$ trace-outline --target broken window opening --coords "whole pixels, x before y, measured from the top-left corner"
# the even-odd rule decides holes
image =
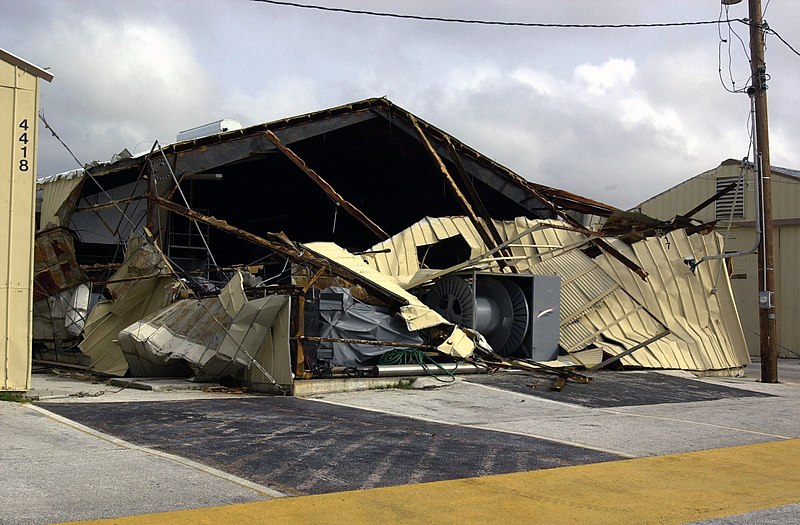
[[[442,269],[450,267],[470,259],[471,249],[462,235],[457,235],[433,244],[420,246],[417,247],[417,255],[421,268]]]

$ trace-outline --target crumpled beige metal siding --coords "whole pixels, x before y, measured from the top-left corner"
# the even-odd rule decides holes
[[[719,253],[717,236],[696,234],[688,238],[683,230],[637,243],[633,247],[611,238],[612,245],[651,274],[646,282],[613,257],[604,254],[593,260],[579,250],[590,241],[583,233],[545,227],[548,223],[564,226],[560,221],[535,221],[525,218],[518,218],[513,221],[493,221],[503,240],[512,239],[536,225],[545,226],[527,234],[510,245],[518,269],[523,273],[558,275],[562,277],[561,346],[568,351],[578,351],[595,344],[614,356],[660,336],[658,340],[620,359],[624,365],[701,371],[737,369],[749,363],[737,311],[733,301],[727,273],[719,271],[721,262],[702,263],[694,277],[683,262],[683,256],[692,253],[698,260],[705,255]],[[468,219],[461,217],[426,218],[373,248],[391,250],[387,253],[371,255],[369,261],[381,271],[396,277],[400,281],[420,283],[430,270],[419,270],[417,247],[461,234],[478,255],[487,251]],[[498,271],[497,264],[485,258],[483,270]],[[658,250],[659,243],[675,247],[671,251]],[[712,267],[715,293],[711,294],[710,273]],[[409,274],[416,269],[419,275],[409,279]]]
[[[462,236],[471,249],[470,257],[476,257],[485,252],[486,248],[478,233],[467,217],[455,216],[436,218],[426,217],[408,228],[371,248],[369,256],[369,264],[385,275],[391,275],[402,283],[408,283],[420,270],[420,262],[417,256],[417,247],[431,245],[456,236]],[[379,253],[385,250],[390,250],[385,253]]]
[[[703,256],[720,254],[722,250],[722,237],[716,234],[687,236],[681,229],[663,236],[643,240],[630,247],[619,241],[611,242],[618,250],[637,261],[650,274],[647,282],[642,281],[611,257],[603,256],[597,259],[598,263],[638,301],[666,324],[673,334],[649,347],[662,348],[666,358],[667,344],[671,362],[681,368],[693,370],[717,370],[740,367],[750,362],[743,333],[723,260],[705,261],[698,265],[693,273],[683,261],[686,256],[693,256],[698,262]],[[630,356],[636,360],[637,351]]]
[[[636,317],[649,328],[642,333],[648,335],[641,342],[663,331],[665,327],[649,314],[635,301],[594,261],[578,250],[572,250],[555,257],[553,257],[531,267],[531,273],[560,275],[562,279],[561,300],[561,327],[560,344],[565,351],[570,352],[582,350],[591,344],[599,344],[602,339],[615,331],[624,330],[624,326],[631,323],[631,317]],[[607,315],[610,311],[615,315]]]
[[[116,282],[108,285],[113,300],[98,303],[90,313],[85,325],[85,336],[79,349],[91,359],[90,367],[94,371],[116,376],[124,376],[128,369],[128,364],[122,351],[116,342],[119,332],[137,321],[159,310],[171,302],[172,285],[176,282],[175,278],[168,276],[172,271],[167,264],[145,240],[132,235],[128,242],[126,257],[118,270],[109,279]]]
[[[42,199],[40,211],[40,217],[39,228],[43,229],[49,226],[62,226],[61,221],[57,213],[64,202],[68,199],[72,192],[83,180],[83,169],[79,170],[74,170],[57,177],[51,177],[47,179],[38,181],[37,185],[37,189],[42,191]]]

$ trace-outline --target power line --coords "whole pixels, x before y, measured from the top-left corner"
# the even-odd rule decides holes
[[[800,52],[799,52],[773,29],[765,25],[764,28],[765,33],[774,35],[775,36],[796,55],[800,56]]]
[[[497,21],[428,16],[381,12],[315,5],[276,0],[251,0],[251,1],[281,6],[331,12],[413,20],[455,23],[478,25],[515,27],[553,28],[606,29],[653,28],[716,25],[723,23],[719,20],[652,23],[601,24],[552,23]],[[729,19],[733,21],[748,25],[749,21],[745,19]]]
[[[750,58],[747,46],[739,35],[731,25],[731,20],[728,15],[729,11],[728,6],[721,4],[720,9],[719,21],[720,23],[717,27],[719,40],[718,51],[718,72],[720,81],[724,89],[731,93],[745,93],[749,83],[750,74],[743,88],[737,88],[733,75],[732,66],[733,58],[731,46],[732,35],[738,40],[741,45],[748,62]],[[727,60],[728,78],[731,84],[730,88],[725,83],[722,71],[722,54],[723,44],[727,48],[728,62]],[[727,39],[723,35],[723,23],[727,28]]]

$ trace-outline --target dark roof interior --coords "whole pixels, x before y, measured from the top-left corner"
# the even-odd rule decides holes
[[[544,198],[541,186],[536,186],[385,99],[369,99],[359,103],[166,146],[163,151],[178,177],[199,173],[221,173],[222,181],[196,180],[181,183],[193,209],[258,235],[267,232],[285,232],[293,241],[333,241],[349,249],[366,249],[382,239],[343,209],[264,136],[269,129],[347,201],[356,207],[391,236],[426,216],[465,215],[464,208],[414,127],[416,121],[455,179],[459,171],[447,143],[451,144],[491,218],[508,219],[520,216],[554,218],[558,203],[569,203],[591,210],[605,206],[555,189]],[[91,171],[104,186],[132,180],[146,171],[162,182],[172,180],[159,151],[151,156],[152,164],[142,171],[147,156],[94,167]],[[220,265],[248,262],[264,255],[262,250],[222,232],[211,231],[209,243]],[[84,194],[97,192],[95,184],[86,184]],[[180,194],[174,193],[171,199],[182,206]]]

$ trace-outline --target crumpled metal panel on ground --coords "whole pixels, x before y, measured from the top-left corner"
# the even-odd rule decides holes
[[[611,240],[612,246],[652,274],[646,283],[616,259],[604,254],[593,260],[577,249],[589,243],[589,238],[582,233],[545,227],[550,224],[565,225],[557,221],[534,221],[524,217],[510,221],[492,221],[503,240],[513,239],[538,224],[544,227],[528,233],[510,244],[514,264],[521,273],[555,274],[563,277],[561,346],[569,351],[578,351],[597,345],[614,356],[664,333],[666,326],[672,333],[622,358],[622,364],[654,368],[674,368],[698,371],[737,369],[749,363],[741,327],[730,289],[728,275],[716,260],[701,264],[695,276],[683,262],[683,256],[692,255],[699,261],[704,255],[719,253],[720,247],[717,234],[687,236],[683,230],[677,230],[664,237],[657,237],[638,242],[631,248],[621,241]],[[460,234],[470,247],[473,254],[488,252],[471,222],[465,217],[425,218],[373,248],[369,252],[390,251],[366,255],[370,265],[404,283],[420,284],[426,282],[426,275],[436,274],[435,270],[421,268],[416,249]],[[476,264],[484,271],[499,271],[498,264],[487,257]]]
[[[170,305],[130,325],[119,332],[118,342],[133,377],[187,377],[194,374],[188,363],[194,364],[197,369],[202,369],[214,355],[214,350],[219,346],[226,330],[230,328],[233,319],[228,315],[219,299],[215,297],[206,299],[184,299]]]
[[[185,299],[174,303],[134,323],[119,332],[119,344],[134,376],[154,377],[189,376],[196,381],[215,381],[223,377],[236,375],[252,365],[260,357],[266,364],[264,370],[272,376],[277,374],[279,384],[291,385],[288,327],[272,332],[275,321],[283,309],[287,311],[288,297],[274,296],[248,301],[244,293],[242,274],[238,272],[217,297],[202,299]],[[272,382],[265,376],[260,382]]]
[[[293,375],[291,369],[290,336],[290,314],[291,302],[288,296],[274,295],[248,301],[243,304],[226,335],[218,351],[219,356],[231,356],[231,361],[240,360],[243,352],[250,363],[236,373],[237,378],[246,381],[250,388],[257,390],[275,391],[270,387],[275,386],[282,391],[293,384]]]
[[[228,366],[229,359],[218,360],[216,353],[239,310],[247,300],[244,292],[242,275],[238,271],[217,297],[202,299],[187,299],[181,300],[143,318],[120,331],[118,342],[132,375],[137,377],[206,376],[220,372]],[[250,363],[245,361],[234,366],[231,372]]]
[[[85,336],[79,349],[91,359],[90,367],[93,371],[114,376],[124,376],[128,369],[128,364],[120,348],[116,343],[119,332],[124,328],[167,305],[171,300],[171,288],[176,282],[174,277],[169,277],[170,269],[161,256],[140,237],[132,236],[129,240],[125,259],[119,269],[113,274],[107,287],[112,295],[112,300],[98,303],[89,314],[84,330]]]

